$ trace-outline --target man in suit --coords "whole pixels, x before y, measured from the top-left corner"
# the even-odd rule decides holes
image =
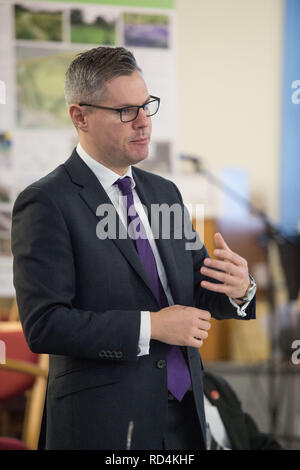
[[[174,183],[133,166],[147,157],[151,130],[151,118],[159,109],[159,98],[151,96],[133,55],[124,48],[97,47],[76,57],[66,73],[65,92],[71,118],[77,130],[79,143],[70,158],[51,173],[24,190],[16,200],[13,211],[12,248],[14,259],[14,280],[21,320],[28,343],[34,352],[50,354],[50,366],[45,411],[41,435],[41,445],[48,449],[125,449],[129,438],[131,449],[200,449],[205,447],[205,420],[203,402],[202,366],[198,349],[208,334],[210,318],[255,318],[255,282],[249,277],[247,262],[228,247],[220,234],[215,235],[217,260],[210,259],[186,215],[180,193]],[[168,237],[150,210],[162,206],[166,208],[179,207],[184,215],[174,223]]]
[[[245,412],[242,407],[240,400],[235,392],[228,382],[222,377],[208,371],[204,371],[203,376],[206,420],[209,427],[210,444],[211,450],[220,450],[224,449],[231,450],[280,450],[282,448],[278,441],[270,434],[261,432],[252,416]]]

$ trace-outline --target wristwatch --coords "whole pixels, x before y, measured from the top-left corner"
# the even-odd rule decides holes
[[[252,276],[249,273],[250,282],[246,292],[244,296],[237,298],[232,299],[234,300],[240,301],[244,302],[252,300],[256,291],[256,284]]]

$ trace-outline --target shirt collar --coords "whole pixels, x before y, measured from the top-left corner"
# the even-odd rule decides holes
[[[80,157],[87,165],[95,175],[103,187],[105,191],[108,191],[120,177],[117,173],[100,163],[90,156],[83,148],[80,143],[78,143],[76,149],[77,152]],[[132,175],[132,168],[133,167],[129,166],[128,171],[121,177],[129,176],[131,181],[132,188],[136,187],[135,186],[135,182]]]

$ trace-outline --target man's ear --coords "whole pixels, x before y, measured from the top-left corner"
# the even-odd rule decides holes
[[[77,130],[81,130],[86,133],[88,123],[87,114],[82,107],[76,104],[72,104],[69,108],[69,113],[74,125],[75,126]]]

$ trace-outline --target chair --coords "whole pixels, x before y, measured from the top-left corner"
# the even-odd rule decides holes
[[[48,371],[48,355],[38,355],[30,351],[25,339],[20,322],[0,322],[0,338],[4,343],[6,347],[6,362],[0,365],[0,402],[4,403],[11,398],[26,395],[26,405],[22,433],[22,441],[5,437],[0,438],[0,449],[22,448],[22,446],[28,449],[36,449],[37,447],[45,396]]]
[[[19,312],[17,302],[15,297],[12,299],[0,299],[1,300],[0,305],[1,306],[0,311],[0,321],[19,321]]]
[[[17,303],[16,298],[14,298],[9,312],[9,321],[19,321],[19,312]]]

